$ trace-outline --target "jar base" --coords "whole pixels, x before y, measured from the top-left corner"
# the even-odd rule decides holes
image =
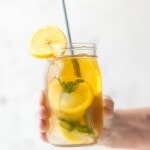
[[[55,144],[49,143],[52,144],[53,146],[60,147],[77,147],[90,146],[97,144],[99,142],[92,142],[94,143],[84,144],[70,144],[66,145],[62,144]]]

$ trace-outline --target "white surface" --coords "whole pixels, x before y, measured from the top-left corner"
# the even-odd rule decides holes
[[[99,60],[101,67],[103,78],[103,91],[113,97],[117,108],[122,108],[144,106],[150,106],[150,66],[150,46],[149,42],[150,28],[150,0],[70,0],[66,0],[68,8],[71,29],[72,33],[73,41],[78,42],[93,42],[97,43]],[[45,61],[33,59],[28,53],[27,48],[27,42],[30,35],[36,28],[46,24],[54,24],[65,30],[61,8],[59,0],[26,0],[22,1],[18,0],[0,0],[0,82],[0,150],[47,150],[51,149],[56,150],[63,150],[67,148],[59,148],[53,147],[42,142],[38,137],[38,133],[36,127],[36,119],[34,113],[34,109],[35,105],[33,100],[34,94],[42,88],[43,71],[45,66]],[[89,150],[93,149],[97,150],[105,148],[96,145],[91,147],[82,147],[81,150]],[[71,148],[76,150],[80,148]]]

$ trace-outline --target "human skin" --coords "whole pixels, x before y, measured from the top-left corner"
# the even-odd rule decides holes
[[[114,109],[114,104],[112,99],[108,96],[103,96],[103,100],[104,120],[104,129],[102,137],[100,141],[99,140],[99,145],[102,145],[115,148],[124,148],[128,149],[128,148],[144,150],[149,150],[150,148],[150,108],[145,108],[125,109]],[[46,136],[46,127],[45,120],[47,115],[46,110],[45,104],[45,100],[44,91],[39,91],[36,97],[36,103],[37,107],[36,111],[36,115],[38,118],[38,126],[40,137],[43,141],[48,142]]]
[[[114,113],[113,118],[109,119],[104,128],[106,127],[107,134],[101,142],[100,144],[105,145],[110,147],[121,148],[128,148],[144,150],[150,150],[150,110],[149,106],[144,108],[124,109],[123,109],[114,110]]]

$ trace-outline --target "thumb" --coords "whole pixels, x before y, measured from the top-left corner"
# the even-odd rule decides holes
[[[114,111],[114,103],[111,97],[109,96],[105,96],[107,95],[103,96],[103,100],[104,114],[104,118],[108,118],[113,117]]]

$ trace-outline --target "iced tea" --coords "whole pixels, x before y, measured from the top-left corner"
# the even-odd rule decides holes
[[[87,47],[80,47],[73,49],[76,54],[72,55],[69,54],[58,57],[54,57],[48,60],[48,64],[46,70],[45,82],[46,104],[47,108],[48,116],[46,120],[46,126],[47,131],[46,132],[49,142],[54,145],[61,146],[74,146],[92,144],[96,143],[100,137],[102,132],[103,124],[102,96],[102,90],[101,75],[96,56],[93,49]],[[77,52],[77,49],[81,52]]]

